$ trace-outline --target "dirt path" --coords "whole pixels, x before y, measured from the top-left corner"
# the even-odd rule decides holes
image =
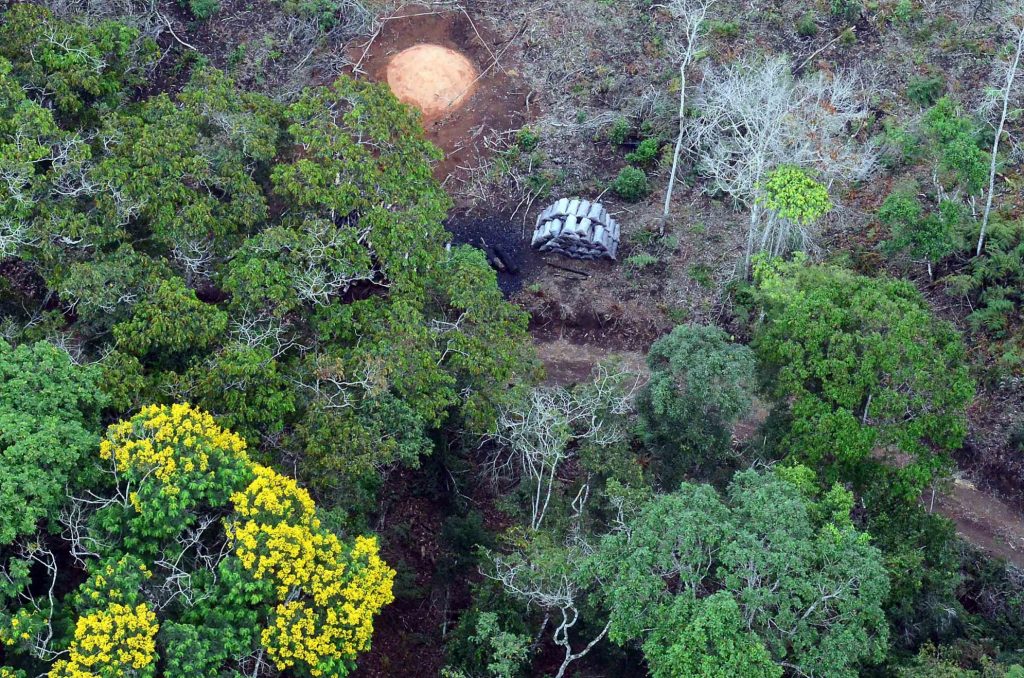
[[[586,381],[590,378],[593,368],[600,362],[613,358],[621,359],[624,369],[646,375],[647,370],[644,355],[636,351],[612,350],[589,344],[577,344],[565,339],[557,339],[548,341],[539,341],[535,343],[538,356],[545,366],[546,375],[545,382],[550,385],[568,386]]]
[[[995,556],[1001,557],[1018,567],[1024,569],[1024,515],[999,499],[980,490],[967,480],[956,479],[947,494],[936,495],[934,510],[955,523],[961,536],[970,543]]]

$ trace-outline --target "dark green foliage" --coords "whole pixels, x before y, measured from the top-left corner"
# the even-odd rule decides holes
[[[114,326],[113,333],[117,348],[150,363],[165,365],[189,352],[202,351],[212,345],[223,334],[227,324],[227,314],[213,306],[203,303],[197,299],[193,290],[187,288],[180,279],[164,280],[144,301],[136,305],[129,320]]]
[[[640,142],[635,150],[626,154],[625,159],[628,162],[636,165],[647,166],[657,159],[661,144],[660,140],[656,138],[647,138]]]
[[[904,251],[912,257],[926,262],[930,265],[939,262],[957,249],[961,227],[965,220],[962,204],[943,199],[934,211],[926,215],[920,202],[911,191],[897,191],[888,196],[879,211],[879,220],[890,229],[892,238],[885,245],[890,252]]]
[[[859,17],[863,11],[861,0],[829,0],[831,13],[835,16],[849,22],[855,21]]]
[[[929,643],[918,653],[908,665],[900,667],[896,674],[897,678],[1024,678],[1024,667],[1018,664],[1008,665],[997,662],[984,655],[976,668],[965,668],[964,663],[971,663],[967,657],[962,657],[957,647],[936,646]]]
[[[865,529],[872,535],[873,543],[886,555],[884,560],[890,583],[890,591],[884,605],[894,644],[900,650],[912,650],[927,639],[948,641],[963,631],[967,615],[956,595],[960,581],[961,547],[958,541],[953,523],[939,515],[927,512],[926,508],[916,503],[908,503],[884,478],[865,489],[863,501],[866,511]]]
[[[912,78],[909,82],[907,88],[907,97],[913,102],[923,108],[930,107],[938,101],[945,89],[945,80],[939,75],[928,75]]]
[[[632,126],[626,118],[618,118],[609,128],[607,132],[607,138],[613,144],[618,145],[622,145],[628,140],[632,133]]]
[[[74,364],[65,352],[45,342],[11,348],[5,341],[0,340],[0,546],[9,544],[19,536],[32,534],[41,520],[53,517],[64,502],[68,484],[76,479],[83,460],[98,443],[99,415],[106,401],[97,388],[99,370],[95,367],[81,367]]]
[[[750,407],[754,383],[754,357],[750,349],[744,345],[732,343],[724,332],[716,327],[684,325],[675,328],[672,333],[654,343],[646,359],[652,376],[638,399],[639,428],[645,443],[654,455],[654,472],[662,487],[675,488],[685,472],[698,468],[715,466],[729,452],[731,427]]]
[[[631,166],[627,166],[622,169],[611,185],[612,190],[620,197],[630,202],[635,202],[645,197],[650,192],[650,188],[646,173],[640,168]]]
[[[243,92],[222,72],[195,68],[189,82],[176,95],[156,94],[129,104],[122,95],[132,81],[119,65],[137,45],[129,32],[108,57],[110,83],[94,86],[71,59],[40,71],[30,60],[48,45],[47,23],[83,42],[90,34],[81,26],[40,19],[47,14],[30,7],[9,15],[24,30],[9,40],[6,53],[19,62],[0,61],[0,166],[17,192],[0,195],[0,218],[19,225],[0,253],[29,262],[61,307],[47,316],[51,327],[79,338],[90,358],[104,358],[102,382],[119,409],[172,398],[197,402],[237,428],[252,445],[265,442],[279,454],[303,459],[295,472],[356,512],[370,503],[382,469],[397,463],[413,465],[433,447],[429,435],[446,426],[480,432],[492,429],[497,406],[510,396],[508,386],[533,374],[524,312],[503,300],[492,271],[478,251],[467,248],[444,249],[449,237],[441,224],[451,203],[431,174],[440,152],[425,140],[417,116],[382,86],[342,78],[329,87],[311,88],[286,109],[264,96]],[[72,131],[61,129],[50,110],[30,98],[43,79],[68,83],[68,111],[96,111],[70,118]],[[10,322],[46,331],[20,303],[3,304]],[[89,49],[108,49],[98,33]],[[524,132],[523,147],[538,143]],[[288,207],[271,215],[269,203]]]
[[[966,408],[973,398],[974,386],[967,372],[964,344],[953,326],[934,317],[917,291],[908,283],[886,278],[872,279],[830,266],[809,266],[801,262],[764,264],[757,267],[758,295],[766,319],[757,326],[754,345],[767,391],[791,417],[783,450],[827,471],[827,476],[862,483],[872,474],[886,469],[872,460],[874,450],[897,449],[913,459],[901,468],[888,470],[911,499],[949,464],[949,452],[960,446],[966,432]]]
[[[938,146],[938,157],[940,166],[956,184],[962,187],[970,194],[979,193],[987,179],[987,154],[979,146],[978,129],[976,124],[962,114],[953,100],[947,96],[939,99],[934,107],[929,110],[925,117],[925,129]]]
[[[781,676],[783,662],[809,675],[856,676],[860,663],[878,663],[887,648],[887,631],[881,604],[889,590],[880,554],[849,521],[854,497],[838,486],[818,497],[808,469],[787,469],[797,483],[774,473],[738,473],[724,499],[708,486],[685,484],[677,491],[632,508],[625,529],[603,538],[589,563],[603,583],[602,597],[612,619],[609,637],[616,643],[640,642],[655,675]]]
[[[509,599],[502,591],[500,586],[487,582],[473,587],[473,605],[462,613],[445,644],[447,664],[445,678],[459,678],[483,676],[490,678],[511,678],[527,675],[528,665],[525,661],[529,655],[531,629],[523,615],[520,605]]]
[[[797,34],[803,37],[811,37],[816,36],[819,30],[813,13],[807,12],[801,16],[796,25]]]
[[[180,6],[189,10],[197,20],[203,21],[209,18],[219,10],[220,6],[218,0],[178,0]]]
[[[0,56],[14,64],[13,78],[28,91],[43,95],[39,103],[54,106],[62,117],[69,120],[84,118],[95,122],[96,113],[88,112],[92,107],[107,112],[121,102],[131,89],[143,83],[145,72],[157,55],[156,47],[150,40],[140,40],[138,31],[113,21],[103,21],[89,25],[58,20],[45,8],[30,4],[16,4],[5,10],[0,26]]]
[[[1005,342],[1006,350],[1012,350],[1016,344],[1020,350],[1016,329],[1019,325],[1019,310],[1024,304],[1024,220],[1010,221],[994,217],[991,224],[984,251],[981,256],[973,258],[969,264],[967,286],[975,307],[968,320],[973,331]]]

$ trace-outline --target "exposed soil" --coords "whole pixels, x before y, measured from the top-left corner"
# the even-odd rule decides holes
[[[990,494],[983,492],[966,480],[956,479],[947,494],[936,495],[935,510],[955,523],[960,534],[970,543],[995,556],[1002,558],[1024,570],[1024,515]]]
[[[396,55],[424,43],[453,50],[466,59],[480,74],[471,93],[461,106],[435,118],[428,115],[424,121],[427,138],[445,151],[445,158],[437,167],[435,174],[442,181],[465,175],[478,164],[485,153],[484,138],[493,131],[518,130],[530,120],[529,104],[530,88],[511,67],[515,57],[511,39],[502,39],[479,18],[472,19],[463,11],[434,11],[420,6],[408,6],[387,18],[372,41],[358,40],[349,46],[348,51],[357,72],[380,82],[388,82],[388,66]]]
[[[538,358],[543,362],[545,369],[545,382],[550,385],[568,386],[585,382],[591,378],[594,367],[601,362],[614,359],[620,361],[622,369],[645,376],[648,372],[644,354],[637,351],[619,351],[591,344],[576,344],[564,339],[535,342]]]
[[[467,96],[471,96],[476,84],[477,70],[469,60],[453,49],[429,44],[421,44],[409,48],[397,54],[389,61],[386,71],[386,79],[389,86],[399,100],[417,107],[423,113],[423,122],[427,124],[461,107]]]

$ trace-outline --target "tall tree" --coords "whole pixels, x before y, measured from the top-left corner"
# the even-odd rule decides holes
[[[616,643],[639,641],[656,675],[779,676],[785,671],[804,676],[855,677],[861,665],[880,662],[887,648],[887,627],[881,604],[889,590],[881,555],[851,523],[852,495],[838,486],[819,496],[810,469],[796,467],[773,473],[742,472],[735,477],[724,499],[710,486],[685,484],[674,493],[655,497],[622,519],[617,530],[602,539],[589,562],[602,583],[602,595],[610,615],[609,637]]]
[[[763,383],[789,421],[783,447],[788,453],[826,470],[828,477],[863,482],[870,471],[883,469],[871,456],[894,450],[908,457],[897,462],[893,471],[907,497],[913,497],[948,466],[950,452],[958,448],[966,434],[966,408],[973,398],[974,386],[968,372],[963,341],[951,324],[934,316],[912,284],[887,278],[868,278],[834,266],[810,266],[800,258],[790,263],[762,264],[756,268],[757,296],[765,317],[756,329],[753,345],[761,366]]]
[[[99,392],[99,370],[96,366],[84,367],[73,364],[67,353],[45,342],[13,348],[0,339],[0,545],[11,544],[17,537],[34,533],[40,521],[54,518],[66,498],[66,487],[75,477],[92,448],[98,443],[99,415],[107,399]]]
[[[22,540],[2,554],[0,636],[5,645],[5,662],[37,673],[48,668],[53,676],[193,675],[214,676],[239,672],[248,675],[345,676],[354,668],[356,657],[369,647],[375,615],[392,600],[393,571],[381,560],[375,537],[357,536],[345,541],[328,529],[308,493],[292,479],[251,461],[244,440],[217,425],[209,414],[184,405],[144,407],[134,418],[113,424],[87,463],[97,472],[70,484],[73,490],[50,529]]]
[[[718,461],[728,451],[732,424],[750,408],[755,381],[755,363],[752,351],[742,344],[731,343],[728,336],[717,327],[682,325],[653,344],[646,358],[652,375],[640,394],[637,403],[641,432],[657,463],[655,471],[662,486],[671,489],[677,486],[684,472]]]

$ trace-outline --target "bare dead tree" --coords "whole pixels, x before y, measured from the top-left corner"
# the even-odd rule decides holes
[[[555,678],[562,678],[571,663],[587,655],[592,648],[606,636],[611,624],[610,618],[600,632],[578,651],[574,651],[570,633],[579,620],[581,604],[587,595],[578,565],[593,550],[584,538],[581,528],[582,516],[589,493],[589,485],[585,482],[573,502],[570,525],[564,544],[541,543],[510,554],[493,556],[493,571],[481,570],[482,574],[501,583],[507,593],[545,611],[545,622],[541,629],[542,634],[549,620],[553,620],[552,641],[564,651],[563,659]]]
[[[680,85],[678,115],[677,119],[678,131],[673,153],[673,157],[660,226],[660,232],[664,234],[665,225],[669,217],[671,200],[677,175],[677,168],[684,140],[687,79],[687,72],[696,54],[700,31],[709,9],[717,0],[671,0],[666,6],[674,17],[682,23],[682,41],[674,47],[679,64]]]
[[[767,240],[762,230],[773,225],[762,223],[765,215],[759,201],[767,174],[780,165],[786,164],[812,170],[829,188],[834,182],[861,179],[869,175],[876,165],[876,153],[873,145],[860,143],[851,132],[869,115],[860,82],[849,74],[839,73],[829,76],[819,72],[799,79],[793,77],[788,59],[780,57],[764,61],[741,61],[722,69],[709,69],[694,99],[702,114],[686,128],[689,145],[697,155],[698,169],[708,180],[704,190],[710,193],[724,192],[750,210],[745,261],[748,268],[757,240]]]
[[[559,387],[538,387],[529,392],[525,399],[499,413],[498,430],[494,437],[500,448],[488,461],[487,468],[493,479],[509,478],[526,479],[533,484],[530,528],[538,530],[543,522],[555,485],[557,471],[572,454],[570,443],[586,440],[601,445],[611,445],[623,439],[625,433],[606,419],[607,414],[624,414],[631,409],[634,394],[639,385],[639,378],[622,372],[611,373],[605,366],[599,366],[597,376],[589,386],[572,391]]]
[[[983,248],[994,196],[997,159],[1000,143],[1008,115],[1010,101],[1015,91],[1016,76],[1024,50],[1024,0],[1010,0],[1002,15],[1003,24],[1011,29],[1012,34],[1011,47],[1012,55],[1005,67],[1005,71],[1000,88],[994,92],[1001,104],[999,120],[996,126],[990,161],[988,189],[976,251],[976,256],[980,256]]]

